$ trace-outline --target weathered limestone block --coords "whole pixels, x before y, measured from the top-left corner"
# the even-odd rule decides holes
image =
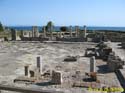
[[[52,71],[52,79],[51,83],[54,84],[61,84],[62,82],[62,76],[60,72],[58,72]]]

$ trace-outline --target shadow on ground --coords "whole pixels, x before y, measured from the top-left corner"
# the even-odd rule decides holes
[[[41,86],[45,86],[56,85],[54,84],[49,81],[50,82],[42,82],[34,84],[36,85]]]
[[[110,68],[109,70],[108,65],[101,65],[96,67],[100,68],[96,71],[99,73],[103,74],[107,73],[111,73]]]

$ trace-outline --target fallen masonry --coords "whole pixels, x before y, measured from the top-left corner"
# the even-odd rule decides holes
[[[66,62],[72,62],[77,61],[77,57],[72,56],[68,56],[63,60]]]

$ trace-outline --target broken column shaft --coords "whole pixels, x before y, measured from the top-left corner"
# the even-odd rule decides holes
[[[29,37],[32,37],[32,32],[29,31]]]
[[[16,40],[17,38],[17,33],[15,29],[11,29],[11,34],[12,40]]]
[[[84,25],[84,28],[83,33],[85,39],[86,37],[87,28],[86,25]]]
[[[24,37],[24,31],[23,30],[20,32],[21,36],[20,34],[21,38]]]
[[[70,26],[69,29],[70,33],[70,37],[72,37],[72,26]]]
[[[32,37],[38,37],[39,32],[38,31],[38,27],[37,26],[33,26],[32,29]]]
[[[53,27],[51,25],[50,30],[50,38],[52,41],[53,37]]]
[[[95,56],[94,56],[90,58],[90,72],[96,72],[96,63]]]
[[[79,26],[75,26],[75,34],[77,38],[79,34]]]
[[[46,27],[44,26],[43,28],[44,38],[46,38]]]
[[[60,37],[60,33],[58,31],[57,33],[57,37]]]
[[[25,76],[28,76],[28,66],[24,66]]]
[[[40,57],[37,57],[37,67],[40,74],[41,70],[40,67],[41,69]]]

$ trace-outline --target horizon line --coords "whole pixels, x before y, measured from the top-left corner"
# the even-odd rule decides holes
[[[69,27],[67,26],[74,26],[72,27],[77,26],[84,27],[82,26],[93,27],[125,27],[125,26],[101,26],[97,25],[99,26],[95,25],[81,25],[83,26],[79,25],[53,25],[57,27],[65,26]],[[39,26],[37,27],[47,26],[45,25],[2,25],[6,27],[8,26],[9,28],[9,26],[14,27],[19,26],[23,27],[32,26]]]

